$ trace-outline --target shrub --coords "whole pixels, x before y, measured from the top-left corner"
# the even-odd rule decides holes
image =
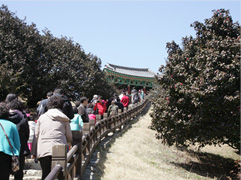
[[[240,68],[239,64],[240,58],[240,24],[233,22],[228,10],[222,9],[218,10],[213,10],[213,16],[205,21],[205,23],[195,22],[191,25],[196,30],[196,37],[186,37],[182,39],[183,47],[181,48],[175,42],[167,43],[168,58],[165,66],[160,66],[160,72],[164,75],[158,79],[158,82],[152,93],[152,97],[153,109],[151,115],[153,119],[151,124],[157,131],[157,137],[161,138],[163,142],[169,145],[187,145],[198,143],[200,147],[210,144],[227,144],[236,149],[240,149],[240,123],[239,119],[240,107],[240,97],[239,93],[240,83]]]

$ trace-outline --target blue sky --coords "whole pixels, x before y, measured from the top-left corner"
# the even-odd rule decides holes
[[[182,37],[189,36],[195,36],[195,30],[189,25],[195,21],[205,22],[203,20],[212,17],[212,10],[222,8],[229,9],[233,20],[240,22],[240,1],[146,1],[23,1],[20,0],[16,1],[2,1],[2,4],[7,5],[10,11],[15,13],[21,19],[26,18],[27,24],[35,23],[40,32],[46,28],[56,37],[66,36],[72,38],[74,42],[80,43],[86,53],[90,52],[99,57],[102,61],[102,68],[107,62],[113,64],[132,67],[143,68],[148,68],[157,73],[160,66],[165,64],[165,60],[167,56],[166,48],[166,43],[173,40],[180,45]]]

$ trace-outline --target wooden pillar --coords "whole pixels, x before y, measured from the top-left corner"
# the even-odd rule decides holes
[[[128,86],[128,94],[131,94],[131,88],[129,83]]]
[[[63,169],[63,173],[64,179],[67,179],[68,175],[67,174],[67,160],[66,162],[67,156],[67,145],[63,144],[59,145],[54,145],[52,148],[52,162],[51,167],[52,165],[51,169],[53,169],[57,164],[61,165]]]

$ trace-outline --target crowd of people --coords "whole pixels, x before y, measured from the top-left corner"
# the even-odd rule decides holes
[[[0,177],[4,180],[8,180],[11,173],[13,174],[15,180],[23,180],[23,173],[25,157],[31,155],[32,158],[38,160],[42,169],[42,179],[45,179],[51,170],[52,150],[52,146],[60,144],[65,144],[71,147],[72,137],[72,131],[78,131],[82,129],[84,123],[88,123],[90,119],[94,119],[96,124],[96,115],[100,115],[103,119],[103,114],[106,113],[110,116],[114,116],[118,114],[118,109],[124,110],[124,107],[128,108],[131,105],[141,101],[144,99],[144,91],[142,90],[137,91],[134,87],[130,95],[123,91],[119,96],[115,93],[113,96],[106,100],[105,100],[99,95],[94,95],[90,101],[87,97],[82,97],[77,101],[72,104],[61,88],[57,88],[52,92],[48,92],[46,99],[42,100],[39,104],[36,111],[36,117],[34,118],[29,111],[25,110],[23,102],[19,99],[17,95],[13,93],[9,93],[6,98],[5,101],[0,103]],[[14,173],[11,170],[11,164],[13,155],[19,157],[19,170]]]

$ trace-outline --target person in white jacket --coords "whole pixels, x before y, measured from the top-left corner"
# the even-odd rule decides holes
[[[64,101],[61,98],[61,96],[52,96],[49,100],[47,104],[48,110],[45,114],[41,115],[38,120],[35,129],[35,136],[33,144],[32,151],[33,157],[39,159],[42,170],[42,179],[45,179],[50,172],[51,170],[52,151],[52,147],[55,145],[64,144],[70,144],[72,140],[72,133],[70,127],[70,120],[61,110],[63,106]]]

